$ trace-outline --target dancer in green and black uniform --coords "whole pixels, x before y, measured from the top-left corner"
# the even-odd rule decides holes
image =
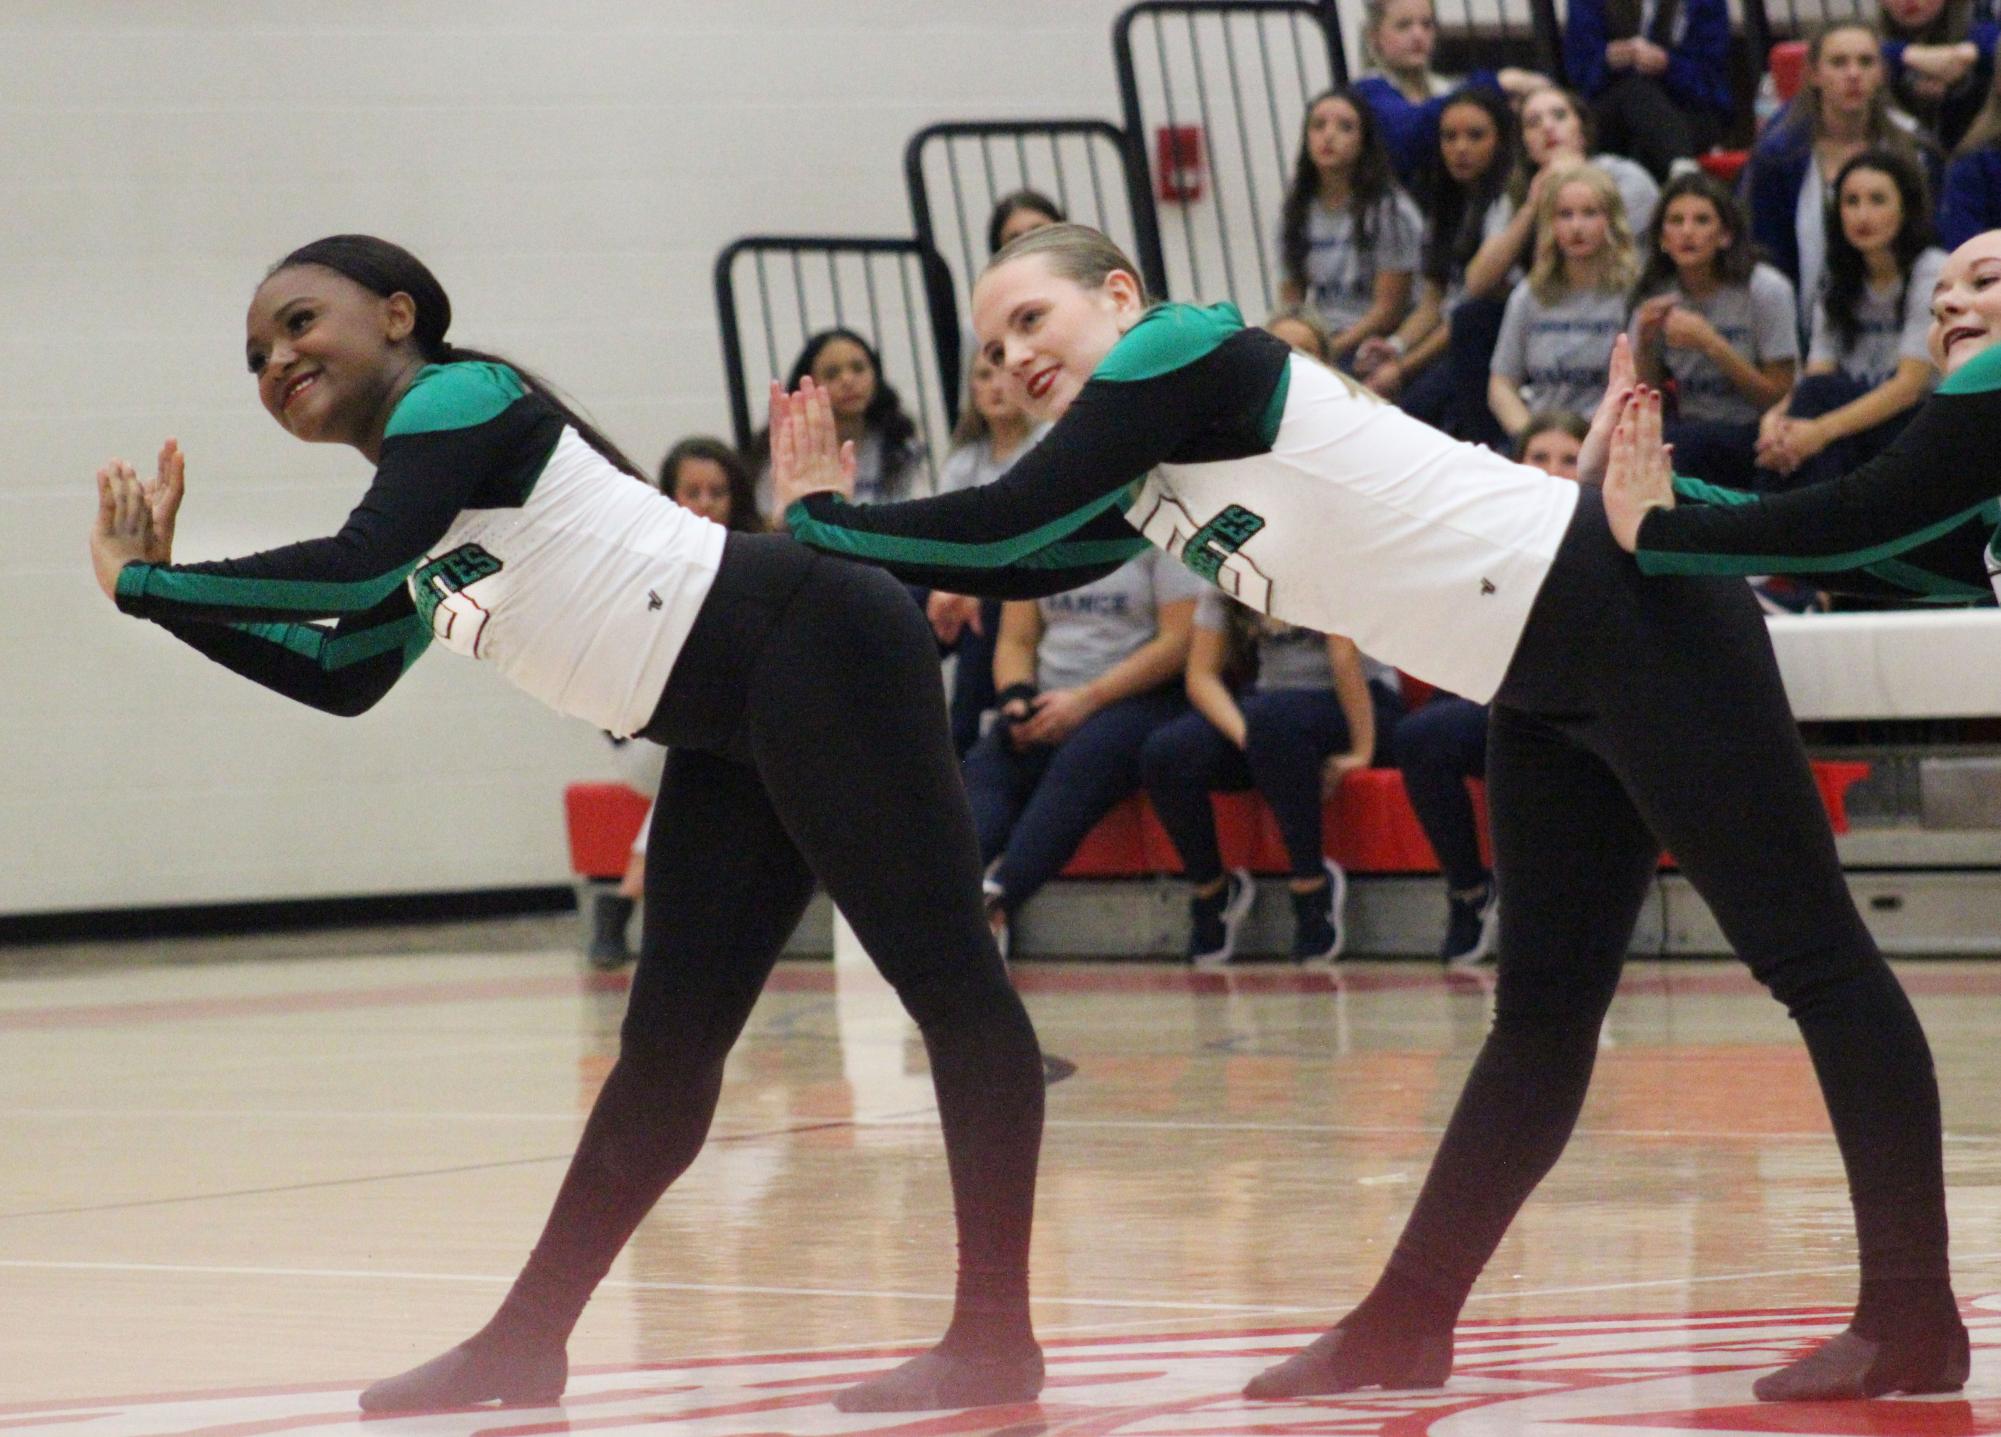
[[[150,487],[119,461],[103,470],[92,552],[100,583],[125,612],[153,619],[201,653],[286,696],[339,715],[370,708],[432,641],[496,665],[511,681],[556,708],[616,734],[639,734],[672,748],[647,852],[644,939],[619,1048],[539,1242],[495,1317],[466,1343],[361,1395],[371,1412],[555,1400],[567,1381],[566,1341],[591,1293],[639,1222],[701,1149],[719,1096],[725,1059],[818,878],[920,1025],[933,1068],[959,1229],[959,1291],[952,1325],[937,1348],[836,1398],[849,1411],[918,1410],[1033,1399],[1044,1369],[1028,1318],[1027,1259],[1043,1104],[1041,1055],[983,918],[977,842],[948,734],[930,632],[901,587],[884,574],[822,558],[778,535],[733,533],[662,496],[601,436],[515,367],[449,343],[450,303],[434,276],[406,250],[366,236],[337,236],[294,251],[260,285],[249,309],[247,360],[266,408],[295,438],[352,445],[378,466],[372,485],[339,534],[220,563],[172,563],[182,459],[170,440]]]
[[[1847,1169],[1860,1239],[1862,1291],[1851,1332],[1759,1383],[1760,1397],[1796,1399],[1958,1388],[1969,1350],[1949,1281],[1938,1096],[1923,1030],[1852,904],[1753,596],[1735,580],[1644,580],[1612,542],[1597,492],[1447,439],[1242,324],[1230,307],[1147,306],[1132,264],[1094,231],[1051,226],[997,255],[973,296],[979,342],[1054,429],[994,485],[924,501],[854,508],[838,497],[845,473],[826,403],[812,392],[776,401],[777,471],[791,529],[807,542],[961,592],[1075,583],[1068,569],[1153,541],[1255,609],[1294,624],[1345,634],[1378,658],[1477,702],[1493,698],[1488,777],[1503,907],[1496,1016],[1405,1231],[1378,1286],[1334,1329],[1246,1389],[1257,1398],[1441,1382],[1450,1370],[1455,1316],[1517,1210],[1560,1155],[1580,1110],[1628,941],[1665,843],[1754,972],[1787,1006],[1809,1047]],[[1579,470],[1602,475],[1616,404],[1607,402]],[[1630,356],[1619,342],[1612,390],[1631,390]]]

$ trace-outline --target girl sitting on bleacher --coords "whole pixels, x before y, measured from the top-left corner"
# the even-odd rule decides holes
[[[1290,862],[1289,892],[1295,918],[1291,955],[1296,962],[1332,962],[1344,948],[1345,873],[1323,850],[1322,804],[1349,771],[1370,766],[1387,748],[1402,709],[1395,671],[1362,655],[1352,641],[1263,617],[1208,587],[1198,601],[1185,676],[1192,711],[1153,731],[1140,753],[1141,769],[1151,804],[1180,855],[1191,887],[1188,956],[1198,966],[1222,965],[1232,959],[1237,931],[1256,897],[1251,875],[1246,869],[1224,870],[1209,793],[1257,789],[1274,813]],[[1255,669],[1254,681],[1239,689],[1231,680],[1244,669]]]
[[[1947,149],[1957,144],[1976,115],[1991,81],[1996,41],[2001,33],[1984,1],[1977,8],[1973,0],[1883,0],[1880,13],[1885,38],[1882,48],[1892,91],[1899,103]]]
[[[788,387],[795,387],[808,376],[831,394],[842,439],[857,446],[857,502],[879,502],[907,498],[928,490],[925,445],[895,389],[885,381],[879,353],[861,334],[841,326],[810,336],[790,371]],[[761,508],[772,506],[768,430],[755,437],[749,451],[758,472],[757,498]]]
[[[1956,148],[1945,171],[1937,213],[1938,241],[1948,251],[1978,234],[2001,227],[2001,75],[1989,86],[1984,104]]]
[[[1775,269],[1757,261],[1743,209],[1728,188],[1708,174],[1693,172],[1670,181],[1642,250],[1648,256],[1635,292],[1633,327],[1636,362],[1644,382],[1661,387],[1673,381],[1679,409],[1668,431],[1682,471],[1737,488],[1750,487],[1754,465],[1752,454],[1762,414],[1785,398],[1795,376],[1799,351],[1797,309],[1791,284]]]
[[[1490,354],[1482,354],[1468,373],[1459,373],[1448,357],[1452,312],[1466,296],[1466,268],[1482,245],[1506,227],[1512,208],[1505,192],[1515,165],[1514,114],[1498,91],[1465,90],[1447,100],[1440,118],[1438,149],[1425,170],[1421,191],[1426,220],[1416,305],[1394,335],[1365,341],[1357,355],[1372,390],[1399,403],[1408,412],[1453,434],[1462,430],[1458,392],[1483,393]]]
[[[1082,588],[1004,605],[993,665],[1000,719],[964,758],[964,776],[986,873],[987,916],[1005,955],[1010,917],[1061,870],[1100,818],[1140,786],[1139,753],[1150,732],[1186,710],[1177,680],[1185,664],[1194,605],[1203,583],[1158,550],[1148,550]]]
[[[1438,34],[1433,0],[1365,0],[1361,35],[1365,56],[1373,67],[1354,84],[1354,92],[1374,113],[1397,176],[1407,183],[1414,181],[1435,145],[1439,120],[1447,98],[1462,86],[1498,89],[1517,97],[1548,81],[1535,71],[1509,67],[1496,70],[1481,69],[1455,81],[1436,74],[1430,68]]]
[[[1328,360],[1348,367],[1363,340],[1392,332],[1407,308],[1422,241],[1422,216],[1394,177],[1368,107],[1351,91],[1333,90],[1319,96],[1308,106],[1294,172],[1281,212],[1278,243],[1281,297],[1288,303],[1307,303],[1317,310],[1333,335]]]
[[[1675,161],[1694,157],[1713,146],[1730,122],[1733,104],[1727,65],[1732,25],[1725,0],[1569,0],[1563,42],[1566,73],[1594,105],[1600,133],[1609,148],[1640,160],[1656,180],[1665,182]]]
[[[1591,412],[1601,399],[1614,342],[1626,323],[1626,294],[1638,270],[1618,188],[1604,171],[1591,164],[1572,163],[1550,173],[1537,206],[1535,259],[1529,274],[1509,297],[1495,349],[1488,391],[1490,409],[1504,431],[1517,443],[1525,433],[1532,408]]]
[[[1799,90],[1783,113],[1769,125],[1752,151],[1744,181],[1753,238],[1808,303],[1818,295],[1825,275],[1825,212],[1835,175],[1847,161],[1869,148],[1891,149],[1923,163],[1933,192],[1937,192],[1937,150],[1917,135],[1914,121],[1892,108],[1881,50],[1882,37],[1871,23],[1852,19],[1827,26],[1808,39],[1806,69]]]
[[[1806,373],[1788,397],[1765,416],[1758,445],[1759,464],[1771,474],[1758,487],[1790,487],[1836,477],[1874,458],[1896,437],[1937,380],[1927,349],[1933,292],[1947,256],[1933,245],[1921,174],[1904,158],[1887,151],[1866,151],[1844,165],[1835,186],[1836,203],[1827,217],[1828,282],[1815,310]]]

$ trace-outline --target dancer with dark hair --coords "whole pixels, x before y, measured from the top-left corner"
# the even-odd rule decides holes
[[[296,439],[353,446],[377,467],[372,485],[339,534],[226,561],[177,565],[171,555],[184,463],[171,439],[149,484],[119,460],[102,469],[91,548],[98,581],[123,612],[152,619],[202,654],[290,698],[345,716],[372,707],[431,642],[482,660],[560,712],[671,747],[648,854],[643,942],[620,1046],[539,1241],[495,1317],[462,1345],[361,1395],[369,1412],[555,1400],[567,1382],[566,1342],[587,1300],[638,1223],[702,1148],[720,1091],[724,1061],[818,878],[920,1026],[933,1068],[959,1231],[959,1284],[953,1322],[938,1347],[836,1399],[848,1411],[922,1410],[1032,1399],[1042,1386],[1042,1360],[1028,1320],[1027,1257],[1043,1106],[1040,1050],[984,922],[977,843],[947,730],[931,638],[920,614],[888,576],[822,558],[778,535],[733,533],[662,496],[606,439],[518,365],[453,345],[446,292],[415,256],[382,240],[350,234],[312,243],[281,260],[259,286],[248,309],[246,358],[267,411]]]
[[[1643,580],[1613,541],[1597,491],[1448,439],[1241,321],[1231,306],[1149,305],[1133,263],[1097,232],[1070,226],[1040,229],[999,254],[974,289],[975,333],[1052,431],[995,484],[926,501],[857,507],[839,497],[847,470],[824,398],[812,390],[774,402],[776,470],[788,524],[807,543],[964,589],[1075,584],[1072,568],[1156,544],[1254,609],[1291,623],[1345,634],[1381,660],[1474,701],[1493,700],[1487,782],[1503,907],[1494,1019],[1405,1230],[1377,1287],[1331,1331],[1248,1386],[1255,1399],[1438,1384],[1451,1372],[1455,1318],[1517,1212],[1559,1157],[1578,1118],[1636,917],[1667,845],[1755,975],[1789,1008],[1814,1063],[1849,1180],[1859,1239],[1863,1291],[1851,1330],[1759,1383],[1759,1396],[1786,1400],[1956,1389],[1966,1380],[1968,1344],[1950,1284],[1938,1094],[1924,1031],[1853,905],[1752,593],[1735,579]],[[1601,476],[1615,416],[1637,407],[1657,434],[1659,394],[1635,399],[1629,347],[1621,336],[1579,477]]]

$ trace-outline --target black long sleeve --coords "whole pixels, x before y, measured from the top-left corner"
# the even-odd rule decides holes
[[[1280,340],[1245,328],[1226,305],[1208,311],[1168,305],[1152,312],[1121,341],[1046,436],[992,484],[926,499],[858,507],[830,494],[815,494],[793,505],[785,517],[795,537],[816,548],[880,565],[909,582],[986,597],[1032,597],[1079,586],[1139,553],[1148,543],[1122,517],[1135,485],[1157,464],[1172,459],[1193,462],[1257,452],[1268,444],[1268,413],[1290,355]]]
[[[1970,359],[1919,411],[1898,438],[1875,460],[1836,480],[1742,503],[1711,503],[1653,511],[1642,521],[1636,558],[1649,574],[1824,574],[1896,564],[1924,568],[1943,580],[1934,596],[1968,598],[1985,589],[1981,537],[2001,521],[2001,481],[1986,448],[2001,431],[2001,347]],[[1916,565],[1921,549],[1928,563]]]

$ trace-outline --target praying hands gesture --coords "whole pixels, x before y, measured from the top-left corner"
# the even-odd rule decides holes
[[[88,544],[96,577],[106,596],[115,600],[118,574],[127,563],[170,564],[177,513],[184,497],[185,459],[175,439],[168,439],[159,454],[156,476],[150,481],[141,481],[130,463],[115,458],[97,472],[99,507]]]
[[[797,394],[787,394],[780,383],[772,382],[770,405],[770,451],[775,502],[781,518],[791,504],[813,493],[830,492],[852,498],[856,467],[855,443],[838,440],[831,401],[826,391],[809,376],[802,379]]]
[[[1661,440],[1661,398],[1659,391],[1642,388],[1633,393],[1625,403],[1612,436],[1603,487],[1605,509],[1614,538],[1628,553],[1637,552],[1639,528],[1650,509],[1675,507],[1670,450]]]

